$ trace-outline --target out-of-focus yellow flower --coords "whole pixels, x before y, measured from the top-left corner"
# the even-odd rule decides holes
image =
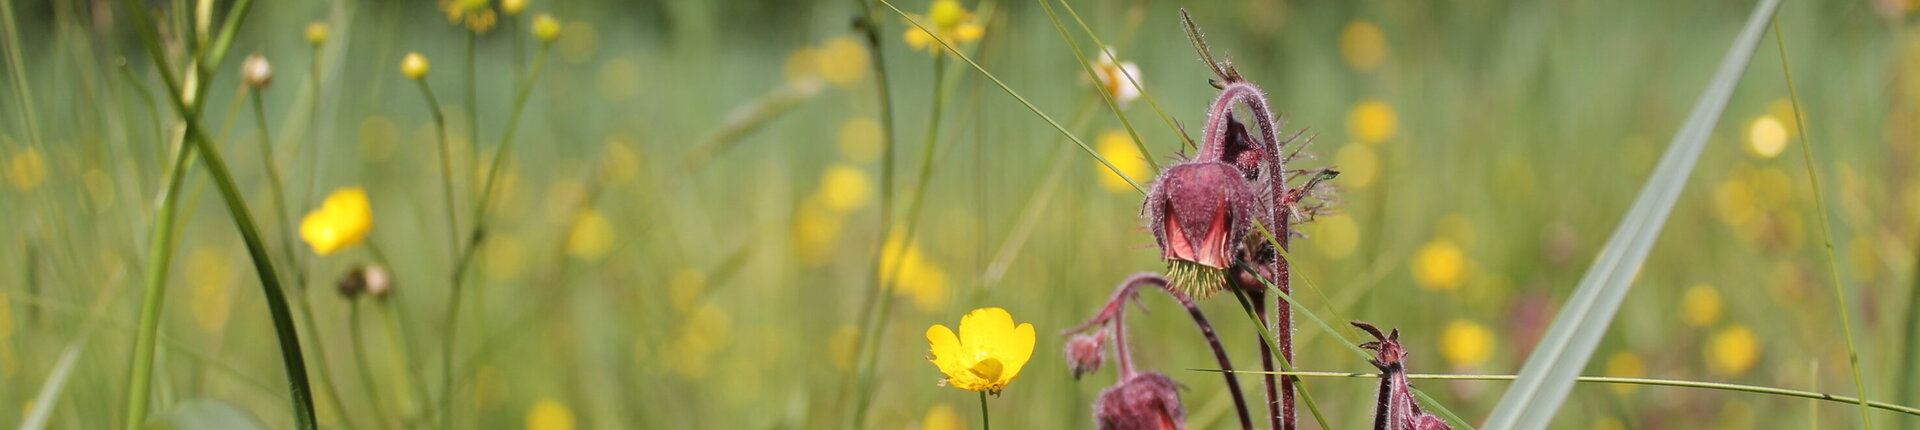
[[[206,333],[214,333],[222,330],[229,319],[232,299],[229,289],[232,281],[232,273],[228,262],[218,251],[208,248],[197,248],[188,255],[184,268],[186,280],[193,290],[190,306],[196,326]]]
[[[1681,303],[1682,307],[1682,319],[1686,324],[1696,327],[1707,327],[1718,321],[1722,313],[1722,299],[1716,288],[1707,284],[1698,284],[1691,287],[1684,292]]]
[[[551,16],[543,13],[535,16],[533,20],[532,29],[532,33],[536,38],[544,43],[553,41],[560,36],[562,29],[561,23]]]
[[[692,311],[700,296],[706,290],[706,277],[703,272],[692,269],[680,269],[670,278],[668,286],[669,303],[675,311],[686,312]]]
[[[1095,163],[1102,184],[1106,189],[1118,193],[1133,193],[1136,189],[1125,178],[1115,173],[1115,169],[1137,182],[1144,184],[1151,180],[1145,157],[1140,151],[1129,134],[1123,131],[1111,130],[1100,133],[1096,141],[1096,151],[1113,166],[1112,170],[1103,164]]]
[[[857,116],[848,119],[841,127],[838,134],[838,147],[842,155],[852,161],[862,163],[870,162],[876,160],[881,152],[884,130],[881,124],[875,119],[865,116]]]
[[[526,416],[526,430],[571,430],[575,428],[575,419],[570,408],[557,400],[546,398],[538,401],[531,406]]]
[[[835,368],[844,371],[852,371],[855,364],[860,334],[858,328],[851,324],[842,324],[834,330],[827,340],[827,348],[828,358]]]
[[[1798,136],[1799,129],[1800,125],[1792,101],[1786,98],[1778,98],[1768,104],[1768,110],[1769,115],[1779,120],[1783,126],[1785,134],[1790,138]],[[1920,5],[1920,1],[1911,1],[1916,5]]]
[[[1379,143],[1393,138],[1397,132],[1397,115],[1395,109],[1387,102],[1375,99],[1371,99],[1362,101],[1354,106],[1348,116],[1347,122],[1349,133],[1354,139],[1364,143]]]
[[[790,83],[796,83],[813,79],[818,76],[820,59],[818,48],[808,46],[797,49],[788,55],[783,67],[785,78]]]
[[[843,216],[829,209],[816,197],[810,197],[802,201],[795,210],[791,235],[792,245],[800,260],[809,265],[821,265],[831,262],[835,255],[835,251],[844,222]]]
[[[828,81],[843,87],[851,87],[863,81],[870,66],[870,59],[866,47],[853,37],[843,35],[830,38],[821,44],[817,51],[817,74]]]
[[[1144,82],[1139,67],[1132,62],[1126,62],[1118,61],[1114,56],[1112,47],[1108,47],[1101,52],[1099,59],[1091,65],[1100,87],[1122,107],[1141,96],[1142,90],[1136,83]]]
[[[611,251],[616,243],[617,234],[613,226],[599,210],[590,209],[581,213],[576,220],[567,238],[566,248],[569,255],[587,261],[596,261],[602,258]]]
[[[905,35],[906,44],[917,50],[927,50],[935,55],[944,54],[946,50],[936,39],[945,40],[948,44],[957,45],[977,40],[984,36],[984,26],[979,23],[973,13],[968,11],[955,0],[934,0],[926,16],[910,14],[912,21],[917,21],[936,34],[931,34],[910,23]]]
[[[1882,268],[1881,254],[1873,236],[1866,234],[1859,234],[1853,238],[1848,246],[1853,275],[1862,282],[1871,282],[1877,280]]]
[[[1737,376],[1750,370],[1758,361],[1760,352],[1760,341],[1749,328],[1743,325],[1733,325],[1713,334],[1707,342],[1705,354],[1708,368],[1715,373],[1725,376]]]
[[[830,167],[823,173],[819,190],[820,196],[826,208],[842,214],[864,207],[871,199],[872,189],[872,181],[864,170],[854,166],[845,164],[837,164]]]
[[[916,240],[910,244],[905,240],[903,228],[890,234],[883,248],[882,264],[879,268],[883,281],[894,285],[896,293],[908,296],[917,308],[923,311],[932,311],[945,305],[948,293],[948,276],[941,267],[927,258]]]
[[[523,12],[527,5],[527,0],[500,0],[500,7],[502,12],[509,16],[516,16]]]
[[[1338,167],[1340,172],[1339,181],[1340,185],[1357,189],[1367,188],[1377,178],[1380,164],[1378,153],[1368,144],[1355,143],[1344,146],[1334,154],[1334,164]]]
[[[1353,254],[1361,236],[1356,222],[1349,215],[1339,214],[1320,217],[1305,227],[1313,237],[1313,241],[1324,254],[1335,259],[1341,259]]]
[[[1620,351],[1611,355],[1607,360],[1605,366],[1605,375],[1611,377],[1638,378],[1645,377],[1645,366],[1643,360],[1636,354],[1630,351]],[[1628,395],[1637,390],[1638,384],[1610,384],[1612,389],[1619,395]]]
[[[5,177],[10,187],[20,191],[31,191],[43,183],[46,176],[46,163],[40,151],[36,148],[27,147],[17,151],[10,157],[6,166]]]
[[[1420,249],[1414,260],[1413,273],[1415,280],[1423,287],[1430,290],[1443,291],[1455,290],[1464,284],[1467,276],[1467,258],[1464,252],[1450,240],[1437,239],[1428,243]]]
[[[422,55],[416,52],[411,52],[404,57],[401,66],[401,70],[404,75],[411,79],[418,80],[423,78],[429,73],[430,65],[426,58]]]
[[[1604,417],[1596,420],[1592,426],[1592,430],[1626,430],[1627,428],[1619,419],[1611,417]],[[1633,385],[1631,384],[1613,384],[1616,385]]]
[[[1451,365],[1462,367],[1475,367],[1486,363],[1493,355],[1496,339],[1491,330],[1476,322],[1464,319],[1456,319],[1448,324],[1442,333],[1441,348],[1442,358]]]
[[[445,13],[449,23],[462,24],[470,31],[477,34],[490,31],[497,21],[497,15],[487,0],[440,0],[440,8]]]
[[[929,360],[949,377],[942,381],[947,385],[971,391],[983,391],[996,395],[1015,379],[1032,354],[1035,341],[1034,327],[1028,323],[1015,324],[1010,314],[1002,308],[981,308],[973,311],[962,318],[958,337],[948,326],[937,324],[925,331],[930,347]]]
[[[922,421],[921,430],[963,430],[967,428],[964,420],[951,405],[943,403],[935,405],[927,410],[926,414]]]
[[[727,310],[711,303],[701,305],[688,315],[672,346],[661,352],[672,355],[668,357],[675,372],[689,380],[703,379],[714,364],[714,355],[731,343],[733,332],[733,322]]]
[[[350,187],[337,190],[328,195],[320,207],[305,216],[300,224],[300,235],[318,255],[324,256],[359,244],[372,228],[373,218],[368,197],[364,189],[360,187]]]
[[[1747,149],[1751,155],[1762,158],[1774,158],[1780,155],[1785,149],[1789,141],[1789,137],[1785,125],[1778,119],[1771,115],[1763,115],[1749,122],[1747,130]]]
[[[1746,181],[1736,175],[1724,181],[1715,189],[1714,198],[1715,215],[1721,222],[1731,227],[1738,229],[1744,226],[1757,214],[1755,198],[1753,191]]]
[[[625,133],[615,133],[608,136],[605,140],[605,150],[604,157],[601,161],[604,172],[603,180],[615,184],[628,184],[638,180],[642,167],[642,154],[634,145],[635,139],[633,135]]]
[[[1348,23],[1342,30],[1339,41],[1341,55],[1348,65],[1357,71],[1365,72],[1377,69],[1386,59],[1388,52],[1387,40],[1381,28],[1368,20],[1356,20]]]
[[[305,36],[308,42],[313,45],[319,45],[325,43],[329,37],[330,33],[329,28],[323,21],[315,21],[308,24],[305,29]]]

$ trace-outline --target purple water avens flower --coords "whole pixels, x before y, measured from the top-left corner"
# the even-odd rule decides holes
[[[1254,193],[1235,166],[1221,162],[1192,161],[1167,168],[1148,194],[1143,210],[1164,260],[1169,264],[1168,276],[1175,288],[1191,296],[1206,297],[1224,287],[1226,270],[1233,264],[1237,248],[1249,234],[1255,212]]]
[[[1186,430],[1183,408],[1176,391],[1177,387],[1173,380],[1161,373],[1148,371],[1138,373],[1103,391],[1096,400],[1094,410],[1095,422],[1101,430]]]

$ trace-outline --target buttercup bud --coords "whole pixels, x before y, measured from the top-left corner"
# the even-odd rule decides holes
[[[309,24],[305,30],[305,35],[310,44],[317,45],[323,44],[329,37],[330,32],[327,25],[320,21],[316,21]]]
[[[242,67],[242,73],[243,82],[249,87],[257,90],[264,87],[270,83],[272,79],[272,72],[270,64],[264,57],[257,53],[250,55],[243,60]]]
[[[539,14],[534,18],[532,31],[534,36],[543,42],[550,42],[556,39],[560,33],[561,27],[560,23],[548,14]]]
[[[426,58],[421,54],[414,52],[406,55],[402,61],[401,70],[407,78],[418,80],[424,78],[429,71],[429,64]]]

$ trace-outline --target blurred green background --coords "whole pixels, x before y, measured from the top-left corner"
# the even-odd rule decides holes
[[[320,258],[299,247],[306,286],[295,291],[319,323],[302,329],[316,377],[321,421],[329,428],[385,428],[420,406],[395,375],[410,374],[436,400],[451,268],[431,112],[397,66],[408,51],[433,61],[429,81],[447,109],[457,171],[491,161],[521,78],[541,46],[526,33],[533,13],[549,13],[564,25],[532,90],[459,323],[453,427],[494,428],[852,428],[860,320],[881,242],[882,114],[854,1],[534,1],[477,38],[478,137],[467,133],[464,30],[430,0],[400,2],[272,1],[256,6],[208,95],[206,118],[276,251],[288,238],[272,213],[255,123],[236,74],[243,53],[264,54],[277,75],[262,96],[294,220],[338,187],[365,186],[376,218],[367,245]],[[1341,213],[1307,224],[1295,247],[1296,294],[1315,315],[1401,328],[1417,373],[1513,373],[1615,226],[1752,7],[1751,1],[1545,1],[1306,2],[1256,0],[1186,4],[1212,44],[1314,140],[1303,166],[1337,165]],[[1854,394],[1817,211],[1827,210],[1870,398],[1913,404],[1915,265],[1920,226],[1920,31],[1903,0],[1787,1],[1778,17],[1808,124],[1795,121],[1773,36],[1764,41],[1588,374],[1736,382]],[[1112,369],[1073,380],[1055,334],[1093,315],[1126,275],[1164,268],[1139,218],[1141,196],[970,66],[952,61],[930,176],[920,182],[936,57],[905,45],[906,21],[881,6],[878,32],[895,110],[893,215],[904,218],[913,191],[925,189],[917,223],[878,348],[868,427],[941,429],[979,426],[974,394],[937,385],[923,332],[978,307],[1003,307],[1041,333],[1031,363],[992,405],[995,423],[1011,428],[1091,428],[1090,403],[1113,379]],[[4,71],[30,90],[0,89],[0,301],[0,423],[18,421],[69,344],[85,346],[51,420],[54,428],[107,428],[120,425],[148,231],[172,126],[158,75],[114,1],[15,1],[19,60]],[[191,173],[158,350],[157,415],[198,398],[229,402],[276,428],[291,428],[279,352],[246,251],[204,173]],[[986,31],[963,49],[1008,86],[1144,184],[1152,173],[1039,3],[963,1]],[[1851,405],[1742,393],[1655,387],[1581,385],[1558,417],[1556,428],[1846,428],[1855,424]],[[1142,86],[1168,117],[1197,131],[1214,92],[1170,2],[1069,0],[1088,27],[1138,70]],[[1236,425],[1221,379],[1209,351],[1172,300],[1150,293],[1129,325],[1138,365],[1177,379],[1192,429]],[[374,315],[363,312],[367,344],[353,339],[353,304],[330,288],[349,268],[376,261],[375,249],[389,256],[396,294],[387,298],[407,341],[390,348]],[[1358,428],[1370,423],[1374,380],[1338,378],[1305,381],[1333,427]],[[1373,371],[1329,334],[1301,318],[1297,350],[1304,370]],[[1202,302],[1241,369],[1258,367],[1252,324],[1231,297]],[[1505,382],[1416,382],[1470,422],[1488,413]],[[1160,163],[1182,148],[1178,135],[1143,98],[1122,109]],[[1801,156],[1811,138],[1827,207],[1817,207]],[[374,389],[357,377],[356,346],[372,357]],[[332,34],[316,51],[303,32],[317,20]],[[1098,46],[1069,16],[1062,18],[1081,50]],[[1919,426],[1876,410],[1882,427]],[[172,25],[172,3],[144,1]],[[900,9],[924,14],[926,0],[899,0]],[[1260,401],[1258,380],[1246,378],[1249,402]]]

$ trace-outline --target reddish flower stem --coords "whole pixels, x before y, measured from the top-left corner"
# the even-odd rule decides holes
[[[1143,285],[1152,285],[1171,296],[1187,309],[1192,319],[1211,348],[1218,363],[1225,371],[1223,377],[1233,400],[1243,429],[1250,430],[1254,428],[1251,416],[1232,366],[1230,359],[1212,326],[1192,298],[1171,288],[1170,282],[1162,275],[1152,272],[1135,274],[1121,282],[1112,296],[1096,316],[1079,326],[1062,332],[1062,336],[1085,332],[1091,329],[1110,327],[1113,331],[1116,352],[1119,362],[1119,379],[1125,382],[1134,375],[1128,340],[1124,333],[1123,315],[1125,306],[1128,301],[1137,297],[1137,288]],[[1271,354],[1264,354],[1270,360]]]

